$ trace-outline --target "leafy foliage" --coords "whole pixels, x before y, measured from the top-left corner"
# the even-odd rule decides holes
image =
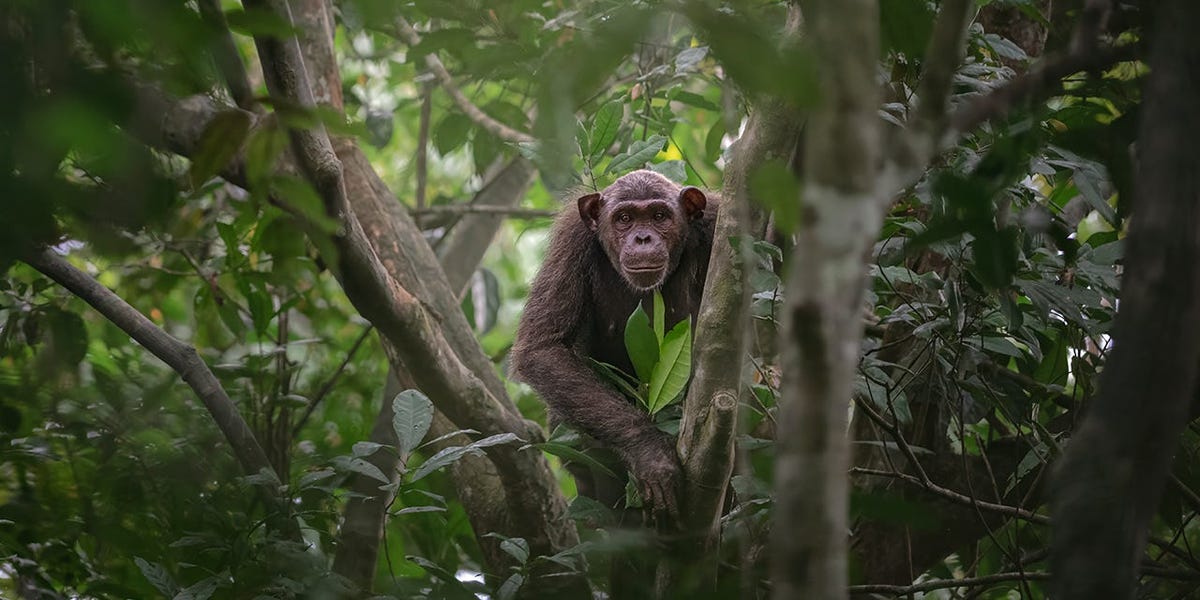
[[[288,148],[286,126],[322,124],[342,135],[368,137],[364,151],[384,183],[417,213],[439,252],[460,221],[421,212],[459,206],[507,162],[523,155],[541,172],[522,208],[554,209],[564,188],[598,189],[628,171],[647,166],[680,183],[717,189],[731,143],[744,122],[747,99],[773,94],[799,110],[821,100],[809,49],[778,46],[787,3],[646,3],[441,0],[336,2],[337,52],[346,112],[301,110],[268,98],[263,81],[251,80],[265,118],[228,107],[202,124],[189,161],[142,137],[152,115],[131,80],[179,95],[225,96],[212,53],[220,39],[191,3],[24,1],[0,7],[0,12],[0,229],[0,596],[20,589],[49,597],[220,598],[332,596],[345,583],[330,575],[353,477],[361,475],[393,496],[376,584],[383,597],[517,597],[534,589],[541,564],[583,571],[601,588],[611,560],[655,547],[648,536],[621,529],[619,512],[579,495],[568,514],[582,525],[584,544],[551,556],[536,556],[527,540],[475,531],[444,470],[457,461],[511,444],[618,476],[622,467],[584,447],[578,434],[560,427],[545,441],[462,430],[428,441],[434,405],[418,390],[381,394],[387,365],[381,347],[329,275],[338,227],[305,177],[275,170]],[[924,581],[1044,570],[1048,529],[1027,520],[960,512],[941,490],[1037,513],[1044,508],[1041,486],[1104,369],[1117,304],[1133,168],[1131,153],[1144,65],[1131,61],[1094,75],[1072,76],[1050,103],[1022,106],[966,137],[896,198],[875,247],[864,306],[865,339],[853,397],[855,545],[905,546],[879,531],[955,530],[930,542],[931,564],[910,565]],[[749,190],[782,235],[755,241],[751,288],[755,343],[742,400],[741,461],[722,528],[720,583],[764,592],[779,377],[779,336],[789,235],[804,217],[790,157],[771,157],[750,175]],[[18,260],[31,246],[48,244],[201,354],[263,444],[276,472],[240,476],[222,437],[180,379],[89,307]],[[509,220],[496,237],[461,306],[500,371],[547,234],[547,219]],[[671,430],[690,371],[691,325],[686,319],[667,331],[661,297],[628,317],[624,336],[634,375],[597,363],[596,369]],[[887,97],[878,117],[897,131],[907,126],[937,3],[899,0],[879,3]],[[1194,574],[1197,432],[1189,430],[1151,535],[1159,548],[1144,559],[1159,572]],[[968,59],[954,75],[952,107],[1002,86],[1032,58],[1021,45],[976,23],[969,30]],[[533,144],[504,140],[466,114],[428,75],[425,56],[437,56],[469,99],[490,118],[538,138]],[[240,56],[253,61],[251,34],[288,35],[295,30],[276,16],[222,2]],[[264,485],[281,491],[300,530],[301,542],[262,526],[276,516],[254,498]],[[975,585],[975,598],[1045,597],[1041,580]],[[1184,580],[1146,578],[1142,597],[1184,597],[1191,589]],[[394,446],[371,439],[373,423],[384,402],[393,409]],[[525,387],[508,384],[524,416],[545,422],[544,408]],[[396,16],[415,22],[423,40],[410,48],[396,36]],[[506,571],[485,572],[486,543],[513,559]],[[402,457],[395,473],[374,466],[378,452]],[[1001,3],[1040,18],[1036,2],[1021,0]],[[565,492],[575,492],[568,473],[554,462]],[[1137,12],[1123,37],[1140,38]],[[879,566],[858,559],[854,573]],[[410,200],[421,185],[427,206]]]

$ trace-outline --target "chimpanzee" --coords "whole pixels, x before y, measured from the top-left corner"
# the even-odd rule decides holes
[[[649,415],[600,378],[586,361],[588,357],[634,372],[624,344],[624,325],[635,307],[643,302],[649,314],[653,291],[660,290],[665,302],[665,326],[668,330],[682,319],[697,316],[713,241],[713,227],[718,201],[695,187],[682,187],[653,171],[641,170],[625,175],[599,193],[590,193],[577,198],[577,210],[566,208],[556,222],[545,262],[533,283],[512,353],[513,370],[545,399],[550,409],[552,426],[564,421],[614,452],[632,475],[645,505],[658,522],[674,522],[678,516],[677,494],[682,475],[672,439],[655,427]],[[571,469],[581,493],[605,502],[613,502],[624,495],[624,484],[577,467]]]

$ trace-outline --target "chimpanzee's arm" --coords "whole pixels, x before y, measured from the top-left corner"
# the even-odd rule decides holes
[[[630,468],[648,506],[658,511],[675,512],[675,488],[679,482],[678,460],[670,438],[656,428],[648,414],[629,402],[595,373],[577,349],[581,336],[598,333],[584,330],[592,325],[591,315],[597,299],[593,298],[592,273],[607,258],[595,243],[596,236],[575,215],[567,214],[556,225],[546,259],[531,289],[512,353],[513,365],[517,373],[543,397],[552,410],[572,425],[614,450]]]

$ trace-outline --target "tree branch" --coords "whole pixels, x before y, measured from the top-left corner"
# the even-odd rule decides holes
[[[236,105],[245,110],[253,110],[255,105],[252,88],[245,67],[235,43],[218,0],[198,0],[198,6],[202,19],[211,29],[216,38],[212,43],[210,51]]]
[[[22,260],[87,303],[179,374],[201,401],[230,445],[243,471],[250,475],[269,474],[272,478],[276,477],[265,452],[216,377],[201,358],[195,348],[168,334],[113,292],[49,249],[44,249],[25,256]],[[276,509],[286,510],[274,492],[277,486],[259,486],[273,490],[267,494]]]
[[[676,556],[660,565],[656,585],[661,595],[682,595],[679,584],[710,582],[717,572],[714,557],[709,553],[720,544],[719,520],[723,512],[728,481],[733,470],[737,408],[748,344],[750,288],[749,277],[752,267],[751,236],[760,235],[766,216],[750,200],[749,183],[757,168],[772,158],[792,156],[800,137],[804,117],[789,104],[773,98],[759,98],[753,103],[746,127],[729,154],[730,158],[725,174],[703,293],[695,327],[693,351],[694,374],[683,403],[683,412],[676,446],[685,476],[682,528],[689,536],[676,546]],[[781,43],[786,46],[798,44],[801,24],[799,7],[792,5]],[[685,577],[683,571],[690,569],[701,577]],[[730,240],[742,240],[736,249]]]
[[[975,3],[971,0],[949,0],[942,3],[927,50],[918,90],[919,104],[916,117],[916,126],[928,132],[933,140],[939,138],[944,124],[946,105],[954,75],[963,58],[968,21]]]
[[[1012,572],[957,579],[936,580],[905,586],[899,585],[871,584],[850,586],[849,591],[851,595],[874,594],[890,594],[896,596],[904,596],[944,589],[982,586],[1012,581],[1042,581],[1050,579],[1049,573],[1035,572]]]
[[[987,122],[1006,115],[1018,104],[1043,99],[1059,91],[1062,79],[1074,73],[1097,70],[1135,57],[1135,47],[1131,45],[1099,49],[1088,54],[1069,54],[1048,60],[1028,72],[1009,81],[985,95],[977,97],[955,111],[950,118],[950,127],[957,134],[967,133]]]
[[[322,126],[306,130],[290,130],[293,150],[306,175],[323,199],[327,211],[342,221],[342,232],[332,238],[338,255],[327,258],[352,304],[383,335],[393,365],[406,369],[416,383],[455,424],[488,433],[513,432],[530,441],[541,438],[541,430],[505,401],[502,385],[496,393],[482,377],[495,376],[489,367],[477,376],[450,343],[440,320],[455,317],[432,314],[429,306],[389,275],[349,203],[342,164]],[[512,517],[536,554],[551,554],[571,546],[577,539],[565,515],[565,503],[540,452],[521,452],[513,444],[490,447],[487,453],[498,468],[511,511],[525,511]],[[303,60],[296,38],[284,40],[263,36],[256,39],[271,94],[301,108],[311,108],[314,102]],[[539,578],[540,588],[550,593],[554,588],[586,586],[584,579],[559,573],[556,578]],[[246,5],[269,7],[291,24],[292,20],[287,0],[247,0]],[[444,275],[438,274],[430,284],[445,288]],[[410,270],[422,267],[408,264]]]
[[[410,212],[417,218],[425,217],[444,216],[482,215],[521,219],[553,218],[558,215],[560,211],[547,209],[537,209],[525,207],[481,204],[473,202],[468,204],[455,204],[432,206],[422,209],[415,209]]]
[[[333,373],[310,399],[309,403],[301,417],[297,419],[292,429],[292,438],[297,437],[301,430],[316,408],[332,389],[348,365],[353,360],[359,349],[375,328],[367,326],[355,341]]]
[[[454,83],[452,77],[438,57],[433,52],[424,56],[425,64],[433,73],[443,88],[463,113],[477,125],[502,140],[511,143],[527,143],[535,140],[532,136],[512,128],[494,119],[472,103]],[[421,40],[419,35],[404,17],[396,16],[395,25],[402,40],[411,47],[416,46]]]

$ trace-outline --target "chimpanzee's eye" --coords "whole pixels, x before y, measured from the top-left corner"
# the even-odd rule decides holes
[[[621,213],[617,215],[617,220],[621,223],[627,223],[631,222],[632,218],[629,213]]]
[[[662,221],[666,219],[666,213],[663,211],[656,211],[653,216],[655,221]]]

